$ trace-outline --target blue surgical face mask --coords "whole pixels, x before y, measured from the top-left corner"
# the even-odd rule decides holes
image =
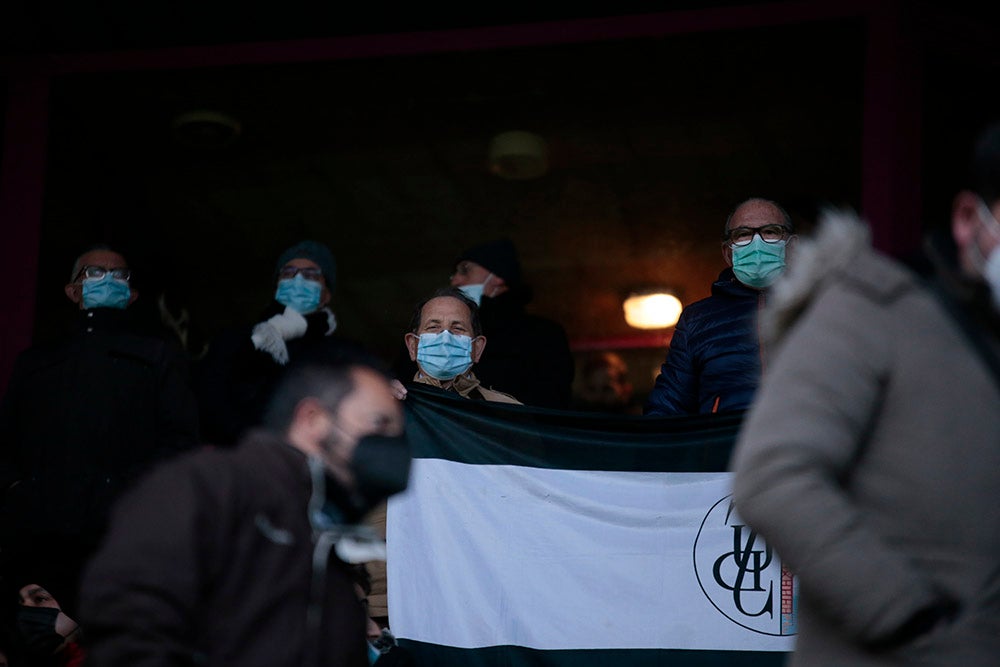
[[[471,352],[472,340],[470,336],[453,334],[446,330],[436,333],[426,333],[419,336],[417,355],[417,361],[422,371],[439,380],[449,380],[465,372],[472,364]]]
[[[322,293],[322,286],[319,282],[305,279],[301,274],[297,274],[294,278],[279,280],[275,296],[275,300],[283,305],[291,308],[303,315],[311,313],[318,309]]]
[[[92,278],[84,279],[82,283],[82,300],[84,309],[105,308],[125,309],[129,304],[131,297],[131,290],[127,281],[113,279],[109,272],[101,278],[97,279]]]
[[[381,657],[380,651],[369,641],[365,643],[367,643],[368,651],[368,665],[374,665],[377,660]]]
[[[755,235],[748,245],[732,247],[733,271],[739,281],[747,286],[758,289],[763,289],[771,285],[781,274],[785,267],[785,249],[787,241],[783,240],[775,243],[767,243],[761,239],[759,235]]]
[[[467,297],[478,305],[480,305],[485,285],[484,283],[482,284],[464,285],[457,288]]]
[[[463,294],[478,305],[481,305],[481,301],[487,284],[494,275],[490,272],[483,283],[477,284],[464,285],[457,288],[463,293]]]

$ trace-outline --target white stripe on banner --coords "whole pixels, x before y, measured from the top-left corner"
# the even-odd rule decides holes
[[[783,588],[779,561],[729,510],[730,477],[729,473],[647,473],[555,470],[502,465],[473,465],[435,459],[416,459],[412,468],[409,489],[390,501],[387,524],[389,553],[387,567],[391,628],[398,637],[460,648],[512,645],[541,649],[649,648],[756,651],[792,651],[794,588],[789,577]]]

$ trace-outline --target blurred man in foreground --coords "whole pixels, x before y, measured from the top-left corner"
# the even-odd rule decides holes
[[[762,335],[780,343],[738,439],[733,461],[735,510],[800,579],[798,638],[792,665],[996,665],[1000,652],[1000,421],[1000,160],[999,123],[985,132],[976,147],[970,183],[955,197],[950,236],[927,244],[937,272],[929,282],[870,248],[867,229],[849,214],[827,215],[814,242],[804,243],[790,272],[775,285],[762,325]],[[745,546],[761,554],[762,544]]]
[[[378,503],[407,485],[410,457],[403,430],[403,412],[384,373],[358,359],[335,364],[291,367],[278,385],[264,419],[264,427],[250,432],[236,448],[209,448],[159,468],[119,505],[107,540],[87,570],[82,591],[81,622],[87,633],[89,663],[98,667],[178,664],[306,666],[333,665],[367,666],[366,615],[357,596],[351,565],[385,556],[385,543],[358,522]]]

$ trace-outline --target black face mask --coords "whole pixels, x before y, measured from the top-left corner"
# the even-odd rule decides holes
[[[412,457],[408,440],[405,435],[393,437],[378,435],[367,435],[360,438],[354,452],[350,466],[355,478],[355,503],[359,502],[365,506],[357,508],[365,514],[388,497],[404,490],[408,483],[411,461]]]
[[[60,612],[60,609],[45,607],[33,607],[19,606],[16,612],[16,624],[29,652],[35,655],[51,655],[57,651],[64,641],[64,637],[56,632],[56,620]]]
[[[411,455],[408,441],[405,435],[393,437],[372,434],[358,438],[351,461],[345,464],[354,478],[353,490],[346,489],[328,473],[325,487],[326,505],[322,511],[335,523],[356,523],[388,497],[405,489],[408,483]],[[331,461],[344,461],[338,453],[340,441],[332,433],[319,445],[325,453],[326,461],[323,465],[329,466]]]

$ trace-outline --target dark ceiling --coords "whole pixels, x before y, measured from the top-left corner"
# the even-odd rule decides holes
[[[5,54],[114,51],[172,47],[325,38],[337,36],[381,34],[582,19],[677,10],[696,10],[758,4],[741,0],[692,1],[672,0],[657,2],[625,1],[602,6],[598,3],[424,3],[334,2],[315,0],[252,1],[238,0],[33,0],[8,0],[0,12],[0,43]]]
[[[226,324],[251,320],[270,297],[273,260],[284,246],[306,236],[326,241],[338,259],[334,305],[344,333],[367,341],[384,356],[394,354],[413,303],[446,281],[454,256],[469,244],[503,235],[515,239],[536,295],[533,309],[564,323],[577,347],[622,346],[637,333],[622,320],[621,299],[633,288],[660,283],[676,289],[685,304],[704,296],[722,263],[717,239],[727,210],[747,196],[769,196],[785,204],[807,229],[818,203],[860,205],[865,36],[858,20],[830,20],[806,24],[564,44],[291,63],[61,74],[52,83],[37,333],[53,331],[64,314],[60,287],[76,249],[95,239],[108,239],[129,249],[133,263],[145,277],[146,312],[155,313],[153,295],[165,290],[170,303],[190,309],[196,338],[210,337]],[[132,49],[324,37],[592,17],[539,10],[488,14],[376,10],[345,17],[331,5],[142,2],[141,16],[129,2],[21,3],[17,29],[5,21],[4,50],[7,55]],[[548,141],[551,170],[536,181],[509,181],[490,173],[485,156],[491,136],[508,129],[532,130]],[[170,125],[179,114],[199,110],[225,112],[242,126],[239,139],[224,147],[196,147],[179,140]],[[928,70],[932,86],[955,86],[951,60],[938,58]],[[659,9],[703,9],[707,3],[656,3]],[[954,117],[928,106],[932,123],[951,123]],[[616,14],[653,9],[639,3],[614,9]],[[662,347],[651,351],[641,364],[662,355]]]

